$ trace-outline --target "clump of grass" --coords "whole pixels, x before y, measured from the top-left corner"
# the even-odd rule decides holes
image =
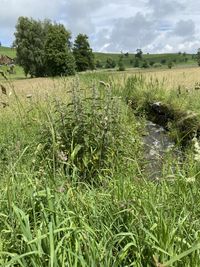
[[[72,181],[75,178],[81,181],[86,181],[98,183],[99,177],[108,176],[112,177],[113,173],[118,165],[123,165],[124,157],[131,155],[130,148],[135,150],[136,142],[134,136],[137,131],[137,127],[134,123],[134,117],[132,116],[133,124],[127,125],[131,119],[128,109],[123,102],[119,98],[112,95],[111,88],[107,87],[99,89],[94,85],[90,90],[86,90],[81,91],[80,86],[76,81],[72,86],[69,92],[69,100],[66,104],[61,101],[56,101],[54,105],[55,116],[47,114],[49,122],[43,126],[42,133],[40,151],[38,159],[42,165],[45,160],[55,173],[60,167],[65,173],[66,177],[71,177]]]

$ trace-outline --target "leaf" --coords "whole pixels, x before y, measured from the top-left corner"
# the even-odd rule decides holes
[[[75,158],[80,150],[81,150],[82,146],[78,144],[77,146],[76,144],[76,146],[73,151],[72,150],[71,157],[72,161],[74,161]]]

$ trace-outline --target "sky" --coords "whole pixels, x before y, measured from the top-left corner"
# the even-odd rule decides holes
[[[14,39],[15,26],[19,16],[31,17],[35,19],[43,19],[48,18],[55,22],[64,24],[72,33],[73,38],[80,33],[88,34],[91,46],[94,51],[103,52],[134,52],[139,48],[147,53],[159,53],[182,52],[195,53],[200,46],[200,0],[100,0],[4,0],[0,0],[0,40],[3,46],[11,46]]]

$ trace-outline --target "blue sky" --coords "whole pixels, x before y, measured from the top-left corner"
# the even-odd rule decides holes
[[[41,19],[48,18],[54,21],[62,23],[71,31],[74,37],[79,33],[84,33],[89,36],[91,45],[95,51],[110,52],[117,52],[124,51],[135,52],[136,48],[141,48],[146,52],[154,53],[186,51],[187,52],[195,52],[200,46],[200,1],[196,0],[113,0],[39,0],[0,0],[0,40],[3,45],[11,45],[14,39],[15,26],[19,16],[33,17],[35,19]]]

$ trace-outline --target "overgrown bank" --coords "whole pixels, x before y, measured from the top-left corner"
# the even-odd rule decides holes
[[[153,81],[151,87],[141,78],[133,78],[120,85],[111,77],[102,75],[82,75],[80,85],[75,82],[59,96],[42,99],[23,100],[15,97],[7,108],[3,109],[0,115],[2,123],[0,136],[1,148],[0,168],[2,173],[0,195],[1,204],[0,243],[0,262],[2,266],[149,266],[199,266],[199,208],[199,164],[193,156],[194,151],[188,152],[183,165],[176,164],[175,160],[170,158],[163,168],[163,179],[158,183],[146,180],[142,169],[143,161],[141,135],[144,131],[143,108],[147,96],[155,101],[169,101],[170,97],[175,101],[174,93],[163,95],[161,85]],[[124,101],[125,96],[137,100],[136,111],[141,116],[136,118]],[[99,84],[99,80],[104,80],[106,86]],[[186,100],[184,108],[188,105]]]

